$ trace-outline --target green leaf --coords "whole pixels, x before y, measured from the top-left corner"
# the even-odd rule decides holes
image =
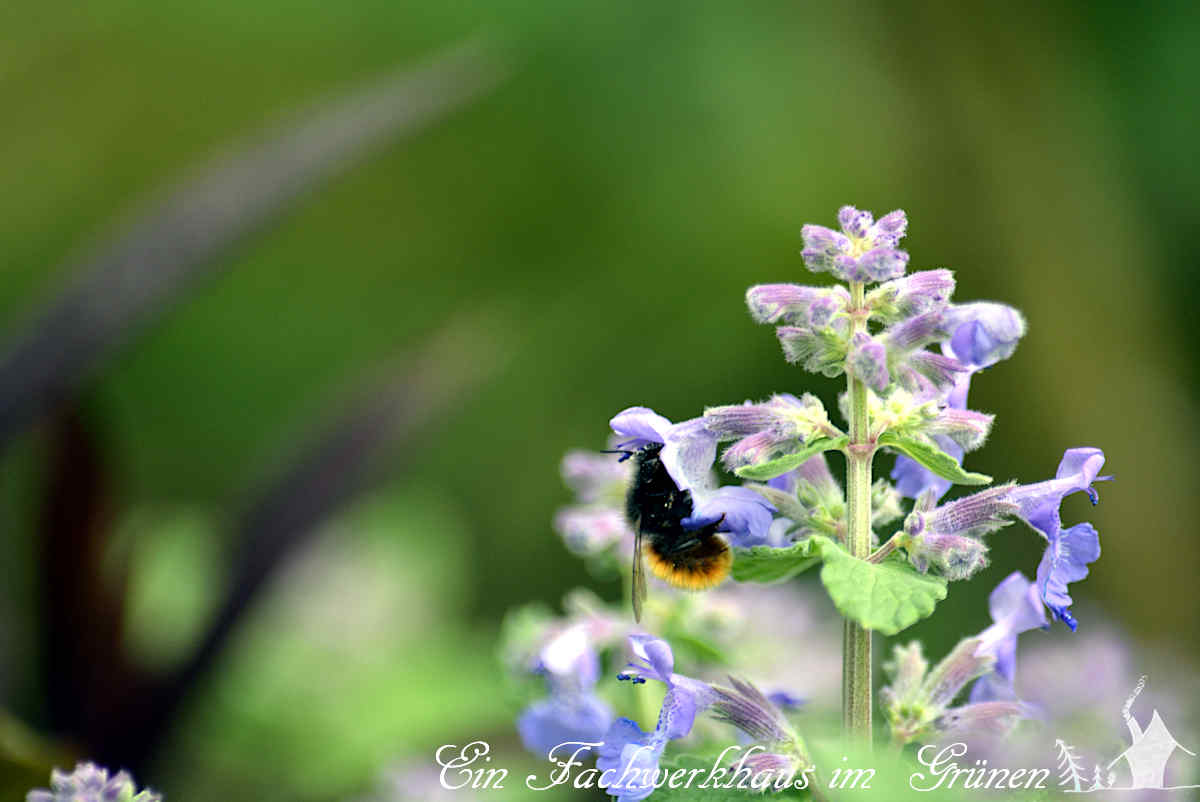
[[[843,435],[836,438],[820,437],[807,444],[801,451],[759,464],[740,467],[734,472],[741,478],[759,481],[765,481],[783,474],[797,467],[812,457],[825,451],[844,449],[849,441],[848,436]]]
[[[814,535],[810,540],[818,540],[824,564],[821,573],[821,579],[839,612],[868,629],[887,635],[894,635],[932,613],[936,604],[947,596],[946,582],[943,578],[919,573],[905,562],[889,559],[877,565],[854,557],[830,539]]]
[[[766,546],[759,546],[734,550],[735,559],[732,568],[732,576],[737,581],[766,583],[786,580],[821,562],[820,550],[814,538],[811,537],[786,548],[778,548]]]
[[[957,460],[930,442],[910,436],[898,434],[894,432],[887,432],[879,437],[878,444],[899,450],[934,473],[957,484],[970,485],[986,485],[992,481],[992,477],[982,474],[965,471]]]

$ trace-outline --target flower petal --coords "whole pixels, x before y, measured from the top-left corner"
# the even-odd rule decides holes
[[[978,302],[951,306],[947,311],[947,327],[952,333],[948,346],[958,360],[978,368],[988,367],[1010,356],[1026,330],[1026,323],[1019,311],[1010,306],[992,302]]]
[[[738,486],[724,486],[714,492],[694,498],[693,519],[701,519],[725,516],[721,531],[729,533],[731,544],[740,547],[767,544],[775,507],[760,494],[750,488]],[[685,518],[685,527],[689,524]]]
[[[859,275],[871,281],[883,281],[904,275],[910,256],[907,252],[889,247],[884,247],[871,250],[862,255],[857,262],[857,267]]]
[[[1072,600],[1068,592],[1069,583],[1084,579],[1088,574],[1088,564],[1098,559],[1100,555],[1100,547],[1097,530],[1089,523],[1080,523],[1063,531],[1049,543],[1037,572],[1037,582],[1043,601],[1053,614],[1075,632],[1077,624],[1069,609]]]
[[[664,699],[655,733],[657,737],[669,740],[681,738],[689,734],[693,726],[698,709],[697,703],[692,693],[680,686],[676,686],[669,689]]]
[[[660,454],[660,458],[665,468],[680,489],[695,493],[704,491],[713,484],[712,466],[716,459],[717,437],[707,428],[704,418],[695,418],[672,426],[664,433],[665,444]]]
[[[1060,507],[1063,498],[1075,492],[1086,491],[1095,503],[1097,497],[1091,485],[1097,478],[1105,460],[1103,452],[1097,448],[1074,448],[1066,451],[1060,464],[1055,479],[1029,485],[1019,486],[1011,491],[1009,498],[1020,506],[1020,516],[1047,538],[1053,537],[1061,526]]]
[[[613,720],[613,713],[606,703],[592,694],[576,695],[553,696],[535,702],[525,709],[518,719],[517,728],[523,744],[529,751],[545,759],[556,746],[568,743],[602,742]],[[568,746],[567,752],[574,751]]]
[[[610,426],[617,435],[627,439],[618,446],[624,448],[638,448],[650,443],[664,443],[667,432],[672,426],[670,421],[647,407],[636,406],[625,409],[611,419]]]
[[[643,661],[645,665],[630,664],[643,672],[647,676],[670,685],[674,664],[673,652],[666,641],[647,634],[636,634],[629,636],[629,645],[636,657]]]

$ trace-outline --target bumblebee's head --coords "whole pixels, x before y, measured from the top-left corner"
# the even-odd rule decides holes
[[[662,448],[662,444],[656,443],[650,443],[639,449],[610,449],[604,450],[600,453],[620,454],[619,462],[623,462],[635,456],[639,456],[651,450],[656,457]]]

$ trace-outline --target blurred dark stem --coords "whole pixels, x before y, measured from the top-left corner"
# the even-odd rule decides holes
[[[390,455],[411,452],[434,420],[452,411],[502,364],[495,346],[479,347],[489,326],[456,322],[385,380],[368,383],[366,391],[348,405],[330,427],[263,488],[234,525],[236,547],[229,564],[230,589],[207,632],[181,667],[163,676],[151,675],[126,660],[121,649],[123,592],[100,568],[111,527],[111,501],[103,480],[106,473],[97,439],[72,407],[55,418],[52,458],[43,509],[42,530],[46,622],[44,652],[53,727],[79,742],[89,756],[109,765],[141,770],[164,738],[182,705],[214,664],[239,623],[271,579],[329,519],[372,486],[384,470],[396,466]]]
[[[112,505],[101,448],[76,407],[66,405],[55,414],[48,427],[48,476],[39,523],[42,606],[45,617],[41,655],[49,718],[54,729],[77,734],[90,731],[111,714],[110,705],[123,707],[130,694],[133,677],[122,656],[123,592],[101,570],[112,522]],[[105,693],[97,698],[95,688],[105,688]]]
[[[123,650],[124,577],[105,570],[115,506],[100,433],[84,417],[77,394],[104,359],[161,316],[203,276],[216,273],[221,263],[214,258],[244,236],[272,221],[305,193],[390,139],[419,130],[496,84],[506,71],[483,41],[473,41],[451,49],[424,66],[405,69],[374,84],[318,105],[306,118],[259,141],[235,149],[179,186],[69,273],[76,279],[0,358],[0,450],[30,424],[55,409],[48,424],[50,458],[39,523],[43,616],[41,657],[50,725],[91,757],[109,765],[141,770],[168,730],[182,702],[211,667],[243,615],[279,568],[326,520],[372,484],[389,449],[407,446],[452,400],[464,399],[484,375],[478,344],[485,336],[458,323],[384,382],[377,382],[265,489],[236,525],[237,550],[229,564],[230,589],[211,627],[181,667],[165,676],[152,675],[129,662]],[[471,364],[473,374],[456,371]]]

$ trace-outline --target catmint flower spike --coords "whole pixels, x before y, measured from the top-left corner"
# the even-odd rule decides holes
[[[733,688],[714,687],[716,698],[712,706],[713,714],[717,719],[733,725],[756,741],[771,744],[776,744],[791,741],[795,737],[790,725],[777,707],[760,691],[750,683],[731,676],[729,680]]]
[[[851,206],[844,206],[839,211],[838,218],[842,231],[838,232],[819,225],[805,225],[802,230],[804,248],[801,255],[807,267],[815,272],[829,272],[845,282],[877,282],[895,278],[903,274],[909,259],[908,254],[896,248],[907,229],[907,220],[903,211],[897,210],[875,222],[869,212],[858,210]]]
[[[54,769],[51,775],[51,788],[30,791],[26,797],[26,802],[162,802],[162,795],[148,789],[138,792],[131,776],[126,772],[122,771],[110,776],[107,770],[88,762],[77,764],[73,772],[69,773]]]

